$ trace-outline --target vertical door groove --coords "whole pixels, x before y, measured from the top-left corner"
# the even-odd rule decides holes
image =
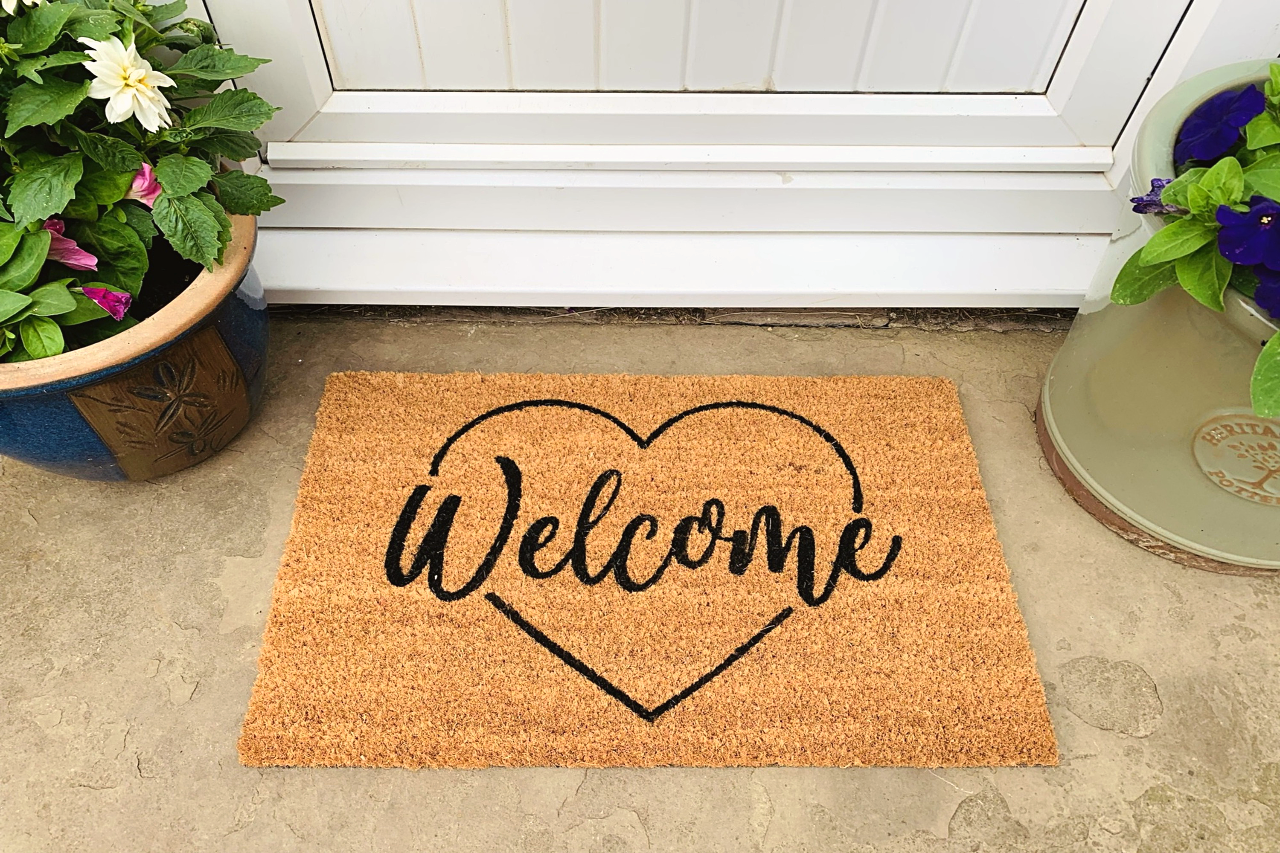
[[[948,92],[951,88],[956,74],[957,60],[967,41],[973,26],[977,11],[981,0],[967,0],[968,4],[963,22],[951,50],[945,75],[942,82],[941,89]]]
[[[872,7],[869,22],[863,35],[858,70],[852,85],[853,91],[866,91],[867,85],[867,76],[871,58],[874,51],[874,40],[882,19],[882,7],[881,0],[872,0]]]

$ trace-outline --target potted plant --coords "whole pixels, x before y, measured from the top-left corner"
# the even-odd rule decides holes
[[[252,92],[224,85],[265,63],[219,45],[209,23],[185,17],[183,0],[158,6],[120,0],[0,0],[0,98],[4,122],[0,151],[0,454],[75,476],[97,479],[142,479],[167,474],[208,458],[243,428],[261,395],[267,335],[263,291],[250,269],[258,214],[280,203],[264,179],[228,165],[254,157],[261,144],[253,134],[276,110]]]
[[[1075,498],[1116,531],[1153,551],[1191,565],[1235,573],[1272,573],[1280,566],[1280,310],[1280,63],[1254,62],[1219,69],[1179,84],[1153,108],[1137,134],[1133,162],[1132,214],[1113,240],[1113,251],[1046,380],[1038,419],[1042,445],[1053,468]]]

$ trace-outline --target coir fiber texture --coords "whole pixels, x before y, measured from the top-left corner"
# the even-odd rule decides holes
[[[895,377],[781,378],[345,373],[330,377],[319,412],[239,747],[244,764],[427,767],[531,766],[988,765],[1055,764],[1057,751],[1043,691],[991,517],[955,387],[944,379]]]

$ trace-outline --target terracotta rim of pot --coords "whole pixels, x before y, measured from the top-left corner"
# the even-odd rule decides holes
[[[21,390],[73,379],[131,362],[173,341],[208,316],[241,282],[251,259],[256,241],[256,218],[251,216],[232,216],[232,239],[227,247],[223,263],[211,271],[203,270],[182,293],[150,317],[124,332],[92,345],[55,356],[23,362],[0,364],[0,392]]]

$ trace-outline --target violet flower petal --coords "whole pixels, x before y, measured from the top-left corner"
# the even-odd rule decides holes
[[[1183,209],[1175,205],[1169,205],[1162,202],[1161,195],[1164,188],[1171,183],[1173,179],[1153,178],[1151,182],[1151,190],[1143,196],[1130,198],[1134,211],[1141,214],[1162,214],[1183,212]]]
[[[1262,268],[1254,268],[1260,281],[1253,298],[1256,303],[1275,319],[1280,319],[1280,273]]]
[[[1251,85],[1243,90],[1220,92],[1199,105],[1186,120],[1180,129],[1174,152],[1176,163],[1181,164],[1191,160],[1211,161],[1224,155],[1240,139],[1240,129],[1265,110],[1266,98],[1256,85]]]

